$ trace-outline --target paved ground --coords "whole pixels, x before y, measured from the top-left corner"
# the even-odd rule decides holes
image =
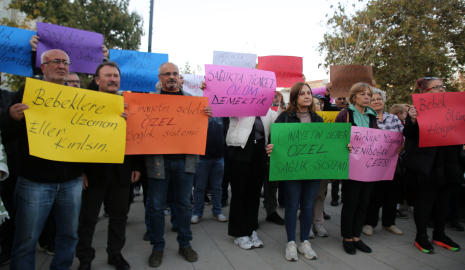
[[[318,255],[318,260],[309,261],[299,254],[299,262],[287,262],[284,257],[285,246],[287,241],[284,226],[276,225],[265,221],[266,213],[264,208],[260,207],[259,220],[260,229],[258,231],[259,238],[264,242],[265,248],[250,250],[242,250],[233,243],[233,238],[227,235],[227,224],[212,220],[211,206],[207,206],[202,222],[191,226],[193,237],[192,245],[199,255],[199,261],[194,263],[188,263],[177,253],[178,247],[176,240],[176,234],[170,231],[169,215],[166,219],[165,236],[167,243],[162,265],[158,269],[219,269],[223,270],[234,269],[242,270],[247,269],[259,270],[264,269],[335,269],[339,270],[348,269],[374,269],[378,270],[391,269],[465,269],[465,250],[457,252],[452,252],[442,248],[436,247],[436,254],[432,255],[424,254],[414,247],[415,228],[412,213],[407,212],[410,218],[406,220],[397,219],[397,226],[405,233],[400,237],[383,230],[378,226],[375,230],[373,236],[362,236],[363,241],[373,249],[373,254],[366,254],[359,252],[355,256],[346,254],[342,247],[342,238],[340,234],[340,220],[341,204],[337,207],[329,206],[329,195],[325,205],[327,213],[331,215],[331,220],[325,222],[325,226],[331,236],[327,238],[317,238],[311,241],[312,246]],[[144,215],[144,209],[141,197],[136,197],[136,201],[132,204],[127,227],[127,241],[122,253],[134,269],[152,269],[147,264],[151,249],[150,243],[141,240],[145,232]],[[107,264],[106,248],[107,228],[107,218],[101,217],[97,226],[94,238],[94,246],[97,252],[97,258],[92,264],[92,269],[114,269]],[[36,259],[36,269],[48,269],[52,258],[43,252],[37,252]],[[446,233],[463,247],[465,247],[465,232],[457,232],[447,228]],[[76,258],[71,269],[77,269],[79,262]],[[225,207],[222,212],[228,217],[229,207]],[[278,212],[283,217],[285,211],[279,207]],[[1,270],[9,268],[2,266]]]

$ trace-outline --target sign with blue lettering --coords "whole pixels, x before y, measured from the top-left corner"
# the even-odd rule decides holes
[[[0,26],[0,72],[3,72],[28,77],[32,77],[33,73],[31,61],[31,46],[29,41],[33,35],[37,33],[33,31],[5,26]]]
[[[168,61],[168,54],[164,54],[141,52],[126,50],[118,50],[110,49],[110,59],[118,64],[121,71],[121,77],[120,90],[128,90],[138,92],[155,92],[156,83],[159,81],[158,76],[158,69],[160,65]]]

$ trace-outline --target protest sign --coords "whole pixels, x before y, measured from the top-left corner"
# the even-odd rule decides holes
[[[59,49],[65,51],[68,55],[72,64],[69,67],[69,71],[90,74],[94,74],[98,65],[103,62],[103,54],[102,52],[103,38],[102,34],[61,26],[45,23],[37,22],[37,34],[40,38],[37,47],[36,67],[40,67],[41,61],[41,54],[46,51],[53,49]]]
[[[337,116],[340,112],[338,111],[317,111],[316,113],[322,117],[325,123],[334,123]]]
[[[194,96],[203,96],[203,90],[200,89],[202,80],[203,81],[205,81],[205,77],[204,75],[186,74],[182,74],[184,82],[183,86],[183,90],[190,94]]]
[[[325,124],[327,123],[273,123],[271,126],[271,142],[274,146],[270,158],[270,181],[289,180],[326,179],[348,179],[349,171],[349,153],[348,146],[350,139],[351,124],[343,123]]]
[[[120,115],[124,110],[124,102],[121,96],[76,88],[38,80],[26,78],[26,84],[22,102],[28,105],[29,109],[25,110],[26,124],[30,155],[50,160],[69,162],[110,163],[123,163],[124,159],[126,122]]]
[[[256,69],[271,71],[275,73],[277,82],[277,87],[291,87],[297,82],[304,82],[303,77],[303,57],[285,56],[265,56],[263,57],[258,57],[258,68]]]
[[[279,106],[274,106],[270,107],[270,109],[276,112],[278,111]]]
[[[121,73],[121,84],[120,88],[123,90],[127,90],[139,92],[156,92],[155,88],[156,84],[159,80],[158,77],[158,70],[160,65],[168,61],[168,54],[162,54],[124,50],[117,50],[111,49],[110,54],[111,60],[118,63]]]
[[[265,116],[267,113],[275,95],[276,85],[276,78],[273,72],[245,68],[211,65],[205,65],[206,76],[205,74],[206,89],[204,91],[204,97],[209,97],[209,104],[212,108],[213,116],[217,117],[256,116]]]
[[[351,65],[336,65],[334,66],[330,66],[330,82],[332,83],[332,87],[330,93],[331,97],[348,97],[350,88],[355,84],[361,82],[366,83],[370,85],[372,84],[373,71],[371,66]]]
[[[36,35],[36,32],[27,30],[5,26],[0,26],[0,72],[3,72],[28,77],[33,77],[33,72],[31,62],[31,46],[29,41],[33,35]]]
[[[228,52],[218,51],[214,51],[213,54],[213,60],[212,64],[215,65],[231,66],[255,69],[257,60],[257,55],[255,54],[242,53]]]
[[[325,97],[326,91],[326,87],[319,87],[317,88],[313,88],[311,89],[314,96],[317,95],[317,94],[323,96],[321,97]],[[331,104],[333,102],[333,98],[331,97],[330,96],[330,100]]]
[[[398,150],[403,144],[404,139],[401,132],[397,132],[353,126],[352,129],[350,142],[353,148],[351,155],[350,153],[349,179],[366,182],[385,180],[391,180],[393,179],[397,163],[398,155]]]
[[[450,92],[448,93],[438,93],[416,94],[412,94],[413,103],[418,113],[417,119],[419,126],[420,135],[419,142],[419,147],[430,147],[465,144],[465,94],[464,92]]]
[[[204,155],[205,153],[208,124],[208,117],[203,110],[208,104],[208,98],[187,96],[171,95],[151,94],[131,93],[125,92],[123,95],[127,108],[128,120],[127,118],[126,154],[130,155],[149,154],[191,154]]]

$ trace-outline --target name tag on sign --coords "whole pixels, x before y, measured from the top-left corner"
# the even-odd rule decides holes
[[[113,163],[123,163],[124,159],[126,120],[119,115],[124,111],[124,102],[121,96],[87,90],[26,78],[26,85],[22,102],[30,107],[25,112],[30,155],[50,160],[70,162]]]

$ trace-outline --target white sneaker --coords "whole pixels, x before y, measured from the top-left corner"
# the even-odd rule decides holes
[[[309,239],[314,239],[315,238],[314,233],[312,227],[313,229],[313,224],[310,231],[310,234]]]
[[[202,217],[195,215],[194,214],[191,218],[191,224],[197,224],[201,219],[202,221]]]
[[[409,206],[408,209],[408,211],[412,212],[413,214],[414,210],[414,206]]]
[[[234,243],[238,245],[243,249],[250,250],[248,249],[253,249],[254,245],[250,240],[250,238],[246,236],[242,237],[239,237],[234,240]]]
[[[396,209],[400,211],[402,211],[402,205],[401,204],[397,204],[397,208]]]
[[[317,255],[313,249],[312,250],[311,245],[308,240],[306,240],[302,243],[301,243],[298,249],[299,252],[303,254],[304,254],[307,259],[313,260],[317,259]]]
[[[291,241],[287,243],[285,252],[285,256],[286,260],[291,261],[297,261],[298,259],[297,250],[297,246],[295,242],[293,241]]]
[[[250,240],[253,244],[255,248],[260,248],[264,246],[262,241],[259,239],[256,231],[253,231],[252,236],[250,236]]]
[[[362,230],[362,233],[368,236],[371,236],[373,233],[373,227],[369,225],[365,225]]]
[[[212,219],[222,222],[226,222],[228,221],[227,217],[222,214],[215,216],[212,217]]]
[[[166,207],[164,211],[164,215],[170,215],[171,213],[171,209],[168,207]]]
[[[328,233],[325,229],[323,225],[321,224],[314,224],[313,227],[313,232],[317,234],[318,236],[323,237],[328,237],[329,234]]]

